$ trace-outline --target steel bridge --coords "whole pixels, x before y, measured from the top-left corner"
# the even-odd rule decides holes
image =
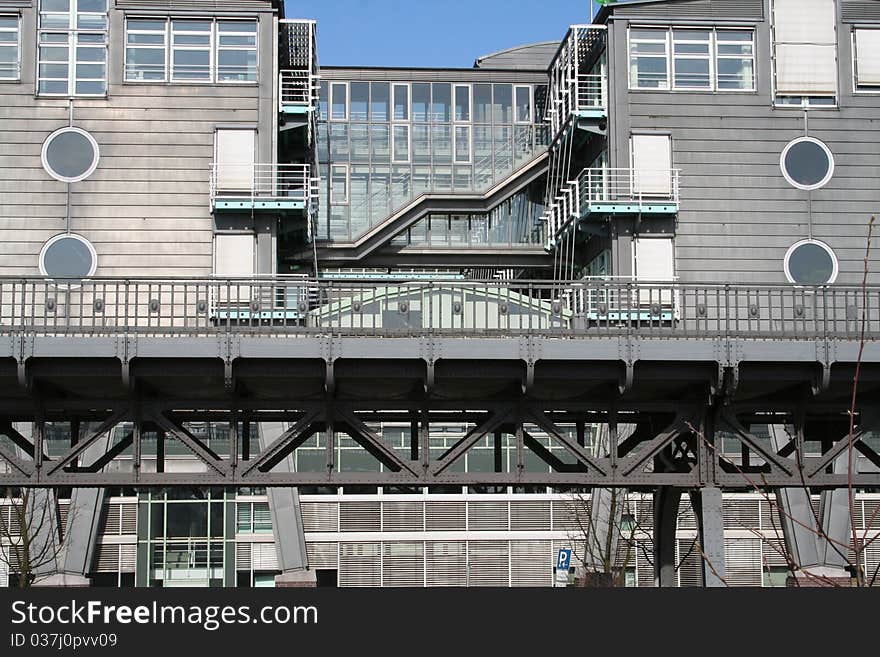
[[[655,488],[843,487],[849,476],[832,465],[848,449],[853,377],[860,366],[853,444],[858,456],[852,482],[858,487],[880,487],[880,459],[871,441],[880,382],[880,288],[719,285],[618,281],[341,281],[274,278],[241,280],[97,279],[78,281],[7,279],[0,281],[0,456],[9,466],[0,484],[19,486],[90,486],[513,485]],[[504,472],[462,472],[454,466],[479,440],[506,434],[516,441],[517,464]],[[315,433],[326,433],[326,467],[314,473],[275,467]],[[346,434],[382,464],[376,472],[348,472],[334,463],[334,434]],[[230,437],[220,454],[191,430],[192,421],[228,424]],[[286,421],[288,429],[273,443],[251,453],[251,423]],[[451,421],[469,428],[457,443],[441,451],[431,447],[430,426]],[[165,468],[165,442],[172,440],[191,451],[197,466],[186,472]],[[410,450],[392,449],[377,426],[400,422],[410,428]],[[783,444],[774,446],[754,428],[769,425],[790,426]],[[50,454],[46,444],[48,427],[64,426],[70,442]],[[584,432],[599,424],[607,434],[603,449],[588,448]],[[523,466],[525,452],[532,451],[550,468],[536,473]],[[741,446],[735,455],[721,445],[720,435]],[[33,423],[32,436],[21,435],[15,423]],[[547,438],[563,451],[547,450]]]

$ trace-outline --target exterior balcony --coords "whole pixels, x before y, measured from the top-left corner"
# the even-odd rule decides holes
[[[585,25],[575,25],[570,28],[551,65],[546,117],[554,140],[572,125],[602,132],[598,125],[608,114],[607,74],[604,59],[606,32],[605,26]]]
[[[311,20],[283,19],[279,26],[279,110],[282,114],[297,115],[308,115],[314,112],[317,105],[318,89],[318,68],[316,34],[316,22]]]
[[[313,199],[317,199],[317,180],[311,177],[311,167],[307,164],[221,164],[213,163],[210,185],[210,199],[212,212],[237,211],[261,211],[306,212],[310,207]]]
[[[580,221],[600,216],[641,214],[664,215],[677,214],[679,210],[680,188],[680,169],[587,168],[575,179],[562,188],[544,214],[544,218],[547,223],[548,248],[552,248],[562,235]]]

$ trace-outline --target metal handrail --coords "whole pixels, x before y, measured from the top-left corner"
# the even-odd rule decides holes
[[[311,166],[306,164],[239,164],[211,163],[210,195],[212,206],[218,198],[244,199],[253,201],[258,200],[300,200],[308,204],[312,197],[314,185],[311,175]]]
[[[96,278],[72,280],[0,277],[0,334],[117,335],[131,332],[164,335],[208,335],[223,332],[322,334],[328,331],[379,336],[432,333],[473,336],[496,332],[502,336],[521,333],[582,337],[621,332],[672,337],[858,338],[864,312],[867,338],[880,341],[880,286],[820,286],[682,283],[678,281],[587,280],[571,281],[471,280],[332,280],[289,277],[259,278]]]

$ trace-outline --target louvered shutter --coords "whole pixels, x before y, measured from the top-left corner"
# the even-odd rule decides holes
[[[762,582],[761,553],[760,539],[725,539],[725,581],[731,586],[761,586]]]
[[[880,86],[880,29],[856,29],[855,33],[857,66],[857,81],[859,85]]]
[[[518,587],[548,587],[553,585],[553,574],[554,556],[551,541],[527,540],[525,541],[511,541],[511,586]]]
[[[382,531],[387,532],[412,531],[424,531],[424,503],[419,501],[412,502],[382,502]]]
[[[470,541],[468,544],[469,586],[477,587],[481,586],[506,587],[510,586],[510,562],[509,543],[505,541]]]
[[[784,95],[834,95],[837,91],[836,36],[835,28],[836,20],[834,0],[773,0],[773,22],[775,41],[776,79],[776,93]]]
[[[383,544],[382,553],[382,587],[424,587],[425,572],[424,567],[424,545],[420,542],[388,542]]]
[[[462,501],[429,501],[425,504],[425,512],[426,516],[425,521],[427,531],[464,531],[466,528],[466,502]]]
[[[301,510],[305,532],[337,532],[339,529],[339,503],[335,502],[303,502],[301,505]]]
[[[476,501],[468,503],[468,529],[471,531],[507,531],[509,527],[508,516],[508,503],[505,501]]]
[[[340,556],[338,576],[339,587],[378,587],[381,583],[381,559],[379,543],[341,543],[340,548]]]
[[[254,182],[254,172],[256,131],[247,129],[219,129],[216,133],[216,185],[218,191],[238,191],[251,193]]]
[[[465,541],[447,542],[438,541],[426,543],[426,586],[465,586],[467,582],[467,550]]]
[[[337,569],[339,561],[338,558],[338,544],[334,542],[309,542],[307,545],[307,551],[310,569]]]
[[[514,531],[550,531],[551,514],[550,501],[541,501],[514,501],[510,502],[510,529]]]
[[[672,164],[671,137],[667,135],[633,135],[631,142],[633,175],[632,180],[633,196],[670,197],[672,193],[672,187],[671,168]]]

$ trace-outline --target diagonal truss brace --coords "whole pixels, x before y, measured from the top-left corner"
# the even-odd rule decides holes
[[[721,428],[726,427],[733,431],[738,437],[763,458],[768,463],[774,466],[790,477],[795,469],[795,465],[792,460],[781,456],[772,450],[768,449],[752,434],[745,428],[733,414],[727,411],[723,411],[720,415],[718,425]]]
[[[438,458],[431,470],[431,474],[438,475],[449,467],[460,458],[474,445],[487,434],[493,431],[506,422],[510,420],[514,408],[510,405],[495,413],[482,423],[472,429],[461,439]]]
[[[151,420],[165,432],[174,436],[190,449],[196,456],[217,473],[226,476],[230,469],[229,464],[223,462],[222,458],[212,450],[204,445],[184,427],[172,421],[162,411],[145,411],[145,419]]]
[[[314,423],[321,420],[323,416],[319,410],[313,409],[309,411],[292,426],[286,430],[265,449],[260,454],[258,458],[250,462],[246,467],[241,470],[240,476],[245,477],[257,470],[264,473],[273,467],[290,452],[311,436],[312,432],[307,431]]]
[[[563,432],[545,415],[543,411],[530,407],[526,407],[525,412],[537,425],[555,440],[561,442],[572,455],[583,465],[593,469],[602,476],[607,476],[606,471],[599,465],[597,461],[590,457],[580,445]]]
[[[51,466],[47,469],[47,474],[51,476],[71,464],[95,442],[103,435],[130,415],[130,409],[126,409],[115,412],[95,429],[78,441],[76,445],[69,450],[57,461],[53,461]]]
[[[405,471],[412,475],[417,476],[416,470],[407,462],[400,458],[398,454],[385,443],[382,438],[368,427],[350,410],[336,406],[336,412],[350,431],[350,437],[385,465],[395,472]]]
[[[655,437],[646,443],[644,447],[634,455],[626,457],[620,460],[622,474],[626,476],[631,474],[668,445],[671,442],[684,433],[690,430],[689,426],[690,422],[687,415],[680,410],[670,425]]]

